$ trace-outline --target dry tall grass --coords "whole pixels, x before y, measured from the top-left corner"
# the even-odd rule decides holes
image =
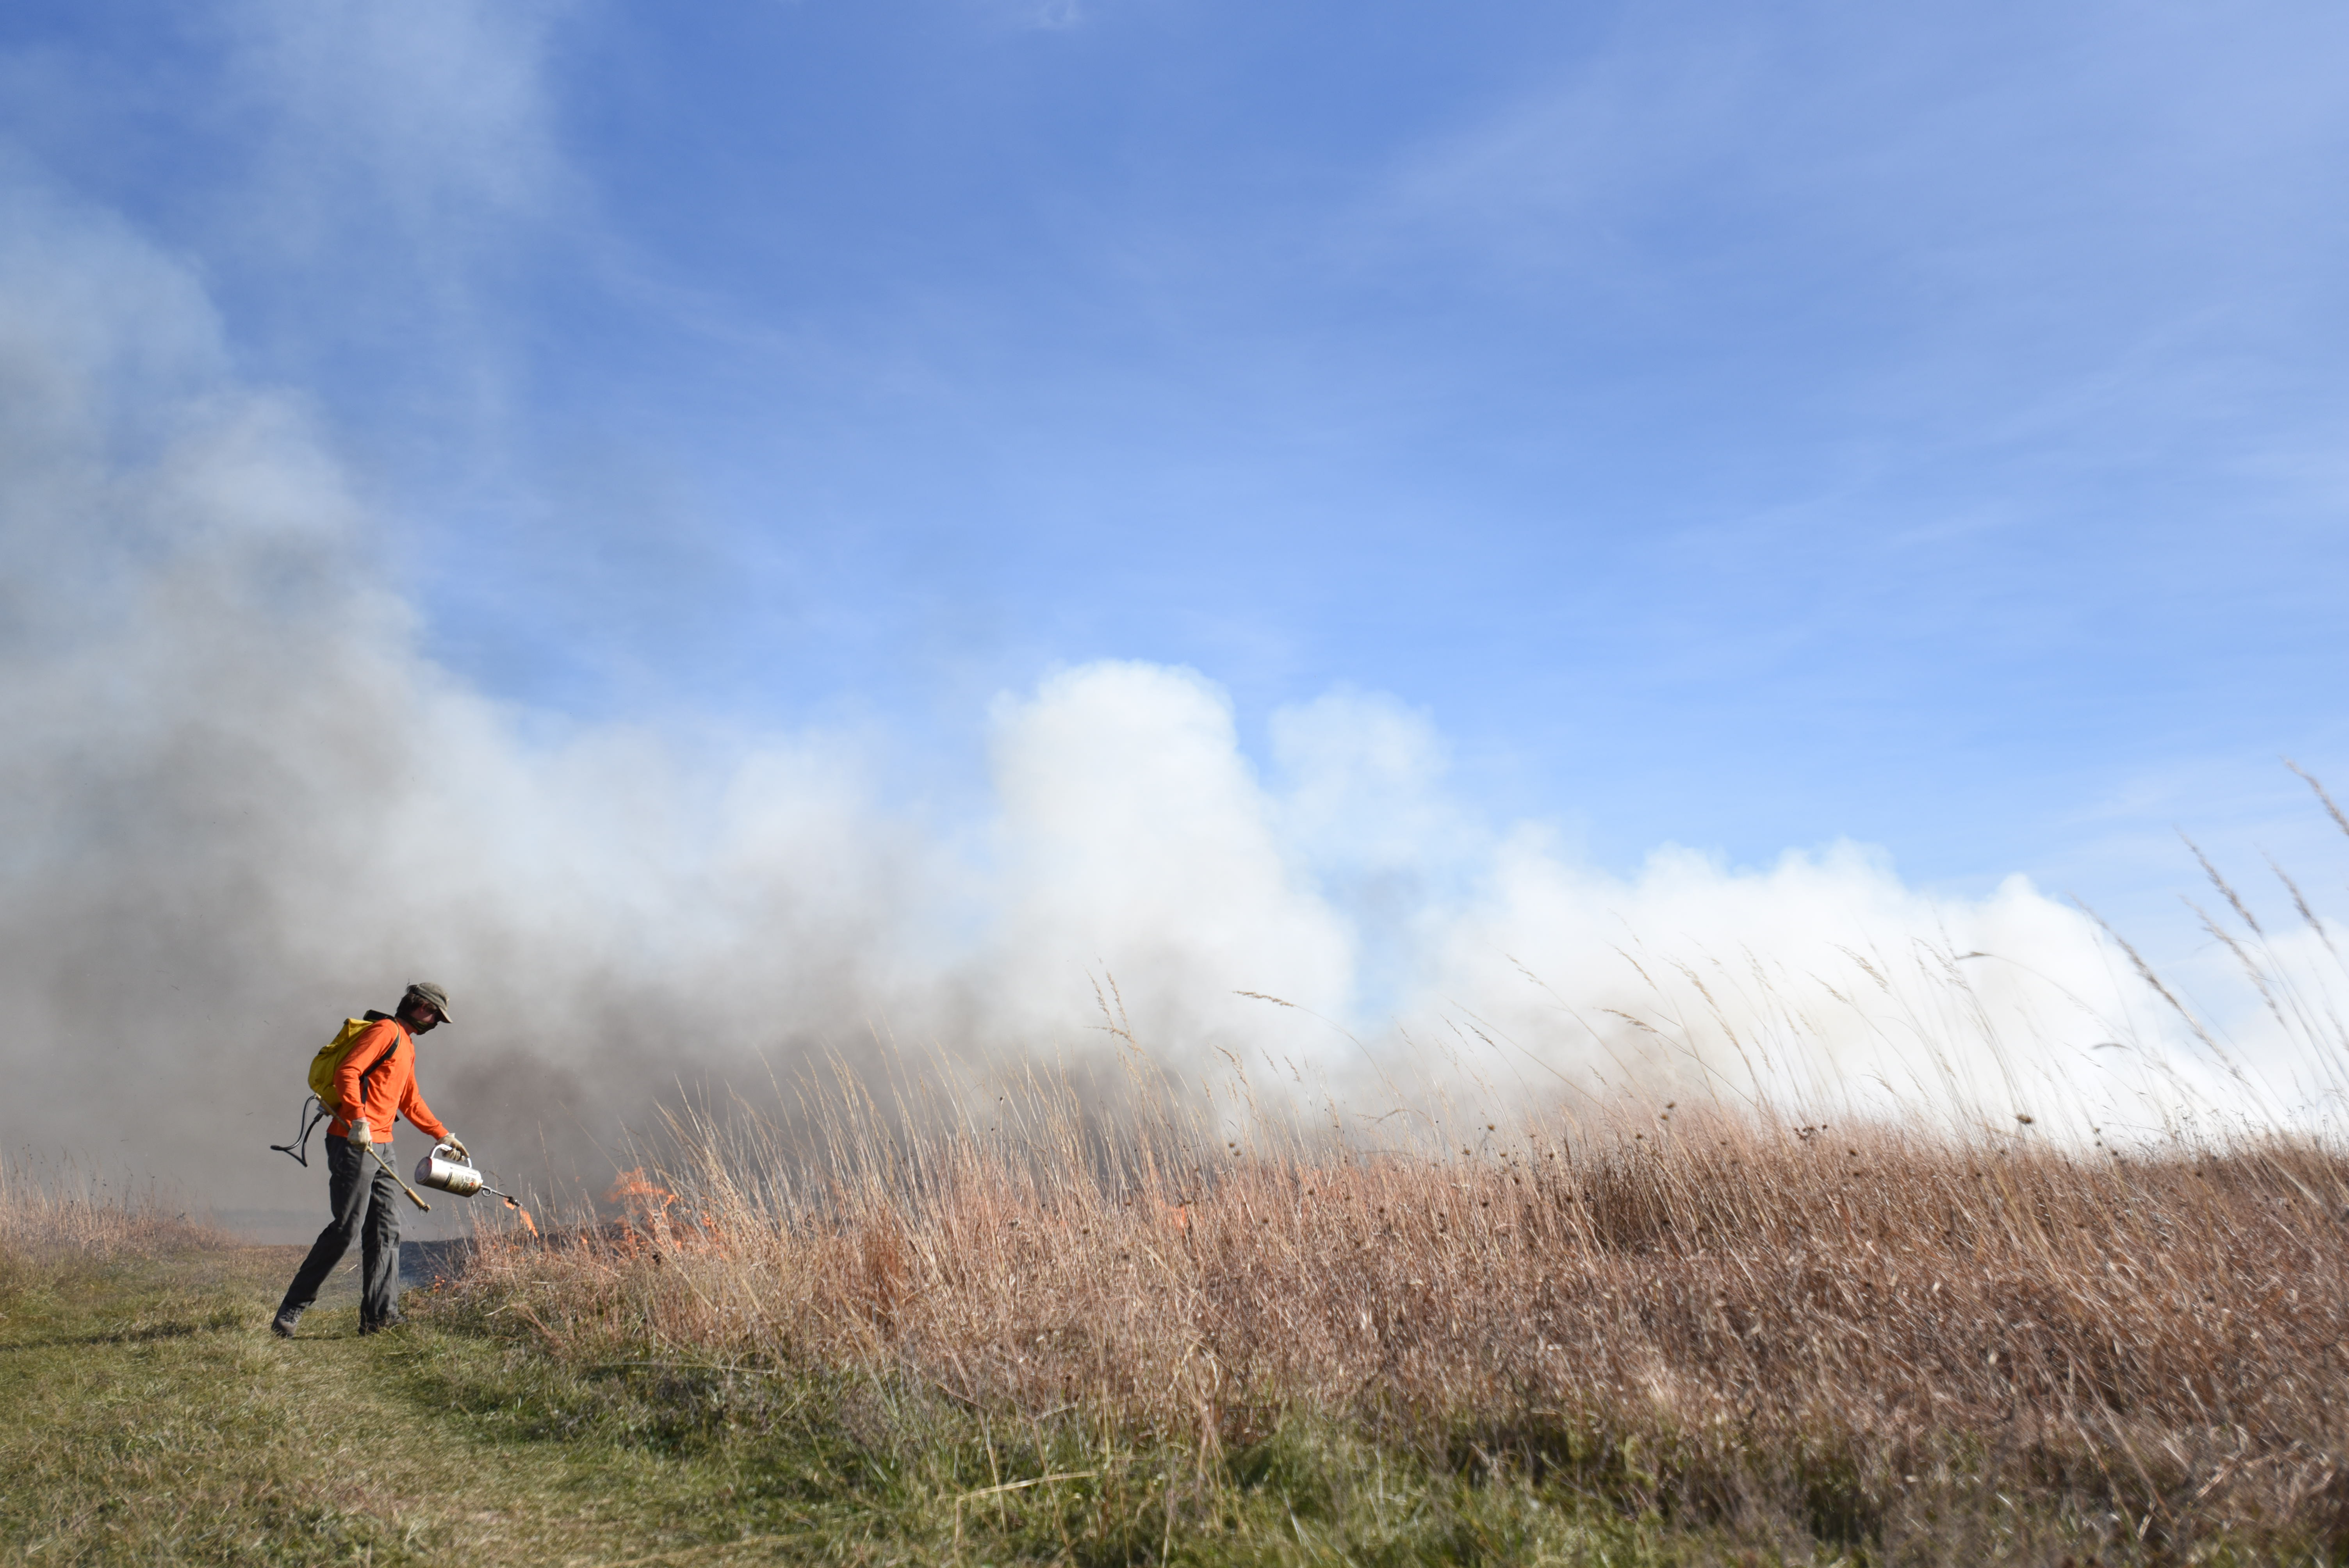
[[[99,1258],[123,1254],[150,1256],[192,1245],[224,1244],[228,1237],[211,1223],[169,1209],[157,1191],[142,1195],[116,1192],[68,1168],[45,1170],[21,1161],[0,1161],[0,1268],[18,1269],[64,1257]]]
[[[1804,1126],[1662,1111],[1633,1123],[1533,1126],[1500,1148],[1381,1155],[1303,1137],[1226,1144],[1177,1118],[1106,1127],[1040,1089],[987,1123],[909,1128],[847,1098],[820,1158],[797,1159],[771,1140],[688,1128],[670,1170],[636,1186],[628,1230],[575,1249],[491,1248],[466,1288],[526,1322],[565,1357],[869,1372],[968,1408],[1214,1452],[1256,1440],[1299,1410],[1422,1447],[1453,1462],[1519,1470],[1603,1492],[1629,1509],[1831,1538],[1953,1541],[2008,1506],[2129,1549],[2162,1552],[2216,1536],[2333,1549],[2349,1544],[2349,1449],[2337,1412],[2349,1332],[2349,1160],[2314,1144],[2273,1140],[2137,1157],[2051,1148],[2029,1130],[1972,1146],[1889,1126]]]

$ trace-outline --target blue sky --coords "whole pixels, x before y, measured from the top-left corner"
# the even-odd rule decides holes
[[[2230,844],[2317,841],[2282,752],[2349,780],[2340,701],[2349,435],[2349,13],[2323,5],[1287,5],[1145,0],[732,5],[14,5],[0,20],[0,142],[17,169],[179,258],[203,282],[242,377],[303,398],[369,500],[380,568],[425,615],[429,655],[488,693],[560,716],[763,732],[830,725],[885,733],[909,760],[897,788],[953,796],[977,775],[988,701],[1065,666],[1112,657],[1193,667],[1230,692],[1256,756],[1277,711],[1340,688],[1392,696],[1444,738],[1458,798],[1491,820],[1544,818],[1610,868],[1677,841],[1749,863],[1844,836],[1886,847],[1912,881],[1976,892],[2007,872],[2123,904],[2185,881],[2171,823]]]

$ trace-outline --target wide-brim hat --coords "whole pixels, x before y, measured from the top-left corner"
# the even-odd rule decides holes
[[[419,982],[411,984],[407,989],[403,1000],[413,999],[419,1000],[431,1006],[443,1023],[452,1023],[447,994],[440,985],[429,983]]]

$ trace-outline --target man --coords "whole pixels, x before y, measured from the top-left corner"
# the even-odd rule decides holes
[[[287,1337],[355,1239],[363,1242],[360,1329],[366,1335],[398,1326],[398,1182],[388,1165],[396,1116],[404,1115],[416,1128],[465,1154],[464,1146],[433,1114],[415,1088],[415,1037],[450,1020],[448,996],[437,985],[419,983],[409,985],[393,1016],[379,1017],[356,1039],[335,1074],[326,1149],[333,1220],[320,1233],[287,1291],[270,1327],[276,1336]]]

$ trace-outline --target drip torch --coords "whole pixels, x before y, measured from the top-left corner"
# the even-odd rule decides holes
[[[522,1206],[515,1196],[487,1185],[483,1173],[447,1142],[438,1143],[414,1166],[413,1178],[417,1185],[444,1191],[461,1197],[485,1191],[503,1200],[507,1206],[521,1212]]]

